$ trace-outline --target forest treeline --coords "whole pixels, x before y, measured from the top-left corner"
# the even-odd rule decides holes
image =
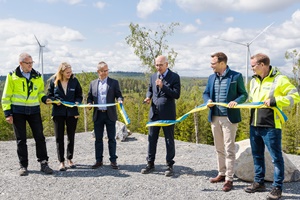
[[[122,72],[111,72],[109,76],[118,80],[124,97],[124,106],[131,122],[128,126],[129,131],[145,134],[149,133],[146,124],[148,120],[149,105],[143,103],[147,90],[149,75],[140,73]],[[208,109],[189,115],[186,119],[175,126],[175,139],[183,141],[213,145],[213,139],[210,126],[207,119]],[[181,77],[181,96],[176,102],[177,108],[177,117],[180,117],[197,106],[203,103],[202,94],[208,78],[203,78]],[[283,126],[282,144],[284,152],[294,154],[300,155],[299,112],[299,104],[283,109],[289,120]],[[81,108],[79,109],[80,115],[76,132],[93,131],[92,114],[92,110]],[[43,122],[45,136],[54,136],[53,123],[51,116],[52,106],[41,104],[41,111]],[[242,109],[242,122],[239,122],[236,141],[238,141],[249,138],[249,119],[250,113],[249,109]],[[0,112],[0,140],[13,140],[14,136],[12,126],[6,123],[1,105]],[[97,74],[83,72],[76,75],[80,82],[83,89],[84,103],[85,103],[90,81],[97,78]],[[4,80],[0,80],[0,92],[1,98],[4,85]],[[30,128],[27,128],[28,136],[33,137]],[[45,80],[45,93],[48,87],[48,82]],[[119,120],[122,121],[122,119],[119,114]]]

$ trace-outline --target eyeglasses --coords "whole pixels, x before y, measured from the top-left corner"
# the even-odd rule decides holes
[[[157,64],[154,66],[161,67],[165,64],[165,63],[161,64]]]
[[[23,62],[25,61],[21,62],[26,64],[30,65],[28,64],[32,65],[34,62],[35,61],[29,62]]]
[[[252,69],[253,68],[262,63],[256,63],[256,64],[252,66],[251,64]]]
[[[214,62],[216,63],[211,63],[211,65],[215,65],[220,62]]]
[[[110,70],[99,70],[99,72],[105,73],[109,71]]]

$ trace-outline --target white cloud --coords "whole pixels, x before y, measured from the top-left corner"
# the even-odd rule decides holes
[[[184,33],[193,33],[197,31],[198,30],[197,27],[193,26],[195,25],[189,24],[185,26],[184,26],[182,30]]]
[[[94,6],[100,9],[103,9],[106,5],[106,3],[101,1],[100,1],[96,3],[95,2]]]
[[[195,22],[199,25],[203,24],[201,23],[203,22],[199,19],[196,19]]]
[[[178,6],[187,11],[197,12],[206,11],[214,11],[212,12],[224,11],[228,12],[233,11],[243,11],[250,12],[257,11],[261,12],[278,11],[290,6],[290,5],[295,4],[299,2],[299,0],[287,0],[281,1],[267,0],[261,1],[263,0],[242,0],[238,1],[232,0],[221,0],[223,1],[215,0],[176,0]]]
[[[230,23],[234,22],[234,17],[228,17],[225,19],[225,23]]]
[[[137,15],[141,18],[145,18],[149,15],[156,11],[157,10],[159,10],[162,3],[162,0],[140,0],[137,6]]]
[[[68,4],[73,5],[78,4],[82,2],[82,0],[65,0]]]

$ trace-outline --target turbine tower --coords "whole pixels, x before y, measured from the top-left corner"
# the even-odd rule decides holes
[[[248,70],[250,54],[250,45],[262,34],[271,26],[275,23],[274,22],[272,23],[265,28],[255,37],[249,42],[247,43],[242,43],[234,41],[227,40],[219,38],[216,38],[224,41],[231,42],[237,44],[242,45],[247,47],[246,52],[246,67],[245,84],[247,90],[248,80]]]
[[[41,71],[43,81],[44,79],[44,75],[43,60],[43,49],[45,46],[46,45],[41,45],[41,44],[35,35],[34,36],[39,46],[39,67],[41,64],[41,68],[42,69]]]

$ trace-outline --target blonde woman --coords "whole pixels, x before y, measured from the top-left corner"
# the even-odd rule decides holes
[[[66,156],[68,161],[67,161],[70,168],[75,168],[76,166],[73,162],[74,145],[75,133],[78,118],[79,114],[77,107],[67,107],[61,104],[53,104],[52,113],[54,124],[54,128],[56,140],[57,151],[58,159],[60,163],[59,167],[59,171],[64,171],[66,170],[64,153],[65,149],[64,144],[64,138],[65,126],[66,128],[67,136],[68,140],[67,147],[67,152]],[[53,100],[57,100],[70,102],[78,104],[82,102],[82,90],[81,86],[79,82],[72,72],[71,64],[64,62],[59,65],[57,72],[50,78],[50,82],[47,96]]]

